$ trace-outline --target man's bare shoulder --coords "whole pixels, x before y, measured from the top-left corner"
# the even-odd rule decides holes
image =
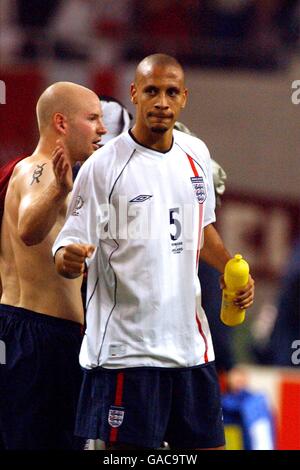
[[[35,154],[21,160],[15,167],[11,179],[10,184],[14,185],[22,189],[22,188],[33,189],[33,190],[41,188],[46,184],[53,178],[53,171],[52,166],[51,159],[41,155]]]

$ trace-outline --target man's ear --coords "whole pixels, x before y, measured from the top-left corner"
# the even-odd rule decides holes
[[[184,91],[184,98],[182,103],[181,108],[184,109],[186,105],[188,93],[188,91],[186,88]]]
[[[67,120],[65,116],[61,113],[58,112],[53,115],[53,124],[56,130],[60,133],[65,135],[66,134],[67,124]]]
[[[137,103],[137,92],[135,83],[131,83],[130,89],[131,95],[131,102],[136,105]]]

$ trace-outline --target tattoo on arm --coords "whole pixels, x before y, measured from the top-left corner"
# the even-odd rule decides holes
[[[40,181],[40,179],[39,179],[42,175],[44,169],[43,167],[47,164],[45,163],[41,165],[37,165],[37,166],[34,171],[32,176],[32,180],[30,184],[31,186],[34,182],[39,183]]]

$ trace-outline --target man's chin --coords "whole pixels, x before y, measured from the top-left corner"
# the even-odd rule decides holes
[[[151,127],[151,129],[152,133],[163,134],[168,131],[168,128],[159,126],[155,126]]]
[[[78,160],[76,161],[85,162],[95,151],[96,150],[92,149],[91,150],[87,155],[87,153],[85,154],[81,154],[79,157],[78,155]]]

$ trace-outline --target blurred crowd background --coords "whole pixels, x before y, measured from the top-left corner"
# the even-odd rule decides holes
[[[300,367],[296,360],[292,361],[293,341],[300,340],[300,266],[298,242],[300,237],[300,176],[299,167],[300,135],[300,105],[293,97],[297,91],[295,81],[300,80],[300,0],[0,0],[0,79],[5,83],[5,101],[2,96],[0,107],[0,164],[20,154],[30,154],[37,140],[35,117],[35,101],[46,86],[58,80],[69,80],[91,87],[99,94],[117,97],[133,112],[129,98],[129,87],[137,62],[149,53],[162,52],[176,56],[185,68],[190,99],[181,120],[208,145],[213,158],[223,167],[227,175],[226,190],[217,211],[218,227],[228,247],[236,252],[240,251],[249,262],[256,281],[257,299],[242,326],[224,334],[228,336],[236,363],[259,364]],[[299,449],[300,445],[300,414],[299,410]],[[296,396],[300,400],[300,384]]]
[[[18,61],[38,61],[46,59],[93,61],[114,64],[121,60],[137,60],[146,55],[160,49],[177,56],[184,64],[200,66],[233,66],[273,70],[286,66],[289,61],[289,51],[297,44],[299,29],[299,8],[297,0],[154,0],[150,1],[132,0],[51,0],[44,2],[37,0],[1,0],[1,52],[5,62],[14,63]]]

